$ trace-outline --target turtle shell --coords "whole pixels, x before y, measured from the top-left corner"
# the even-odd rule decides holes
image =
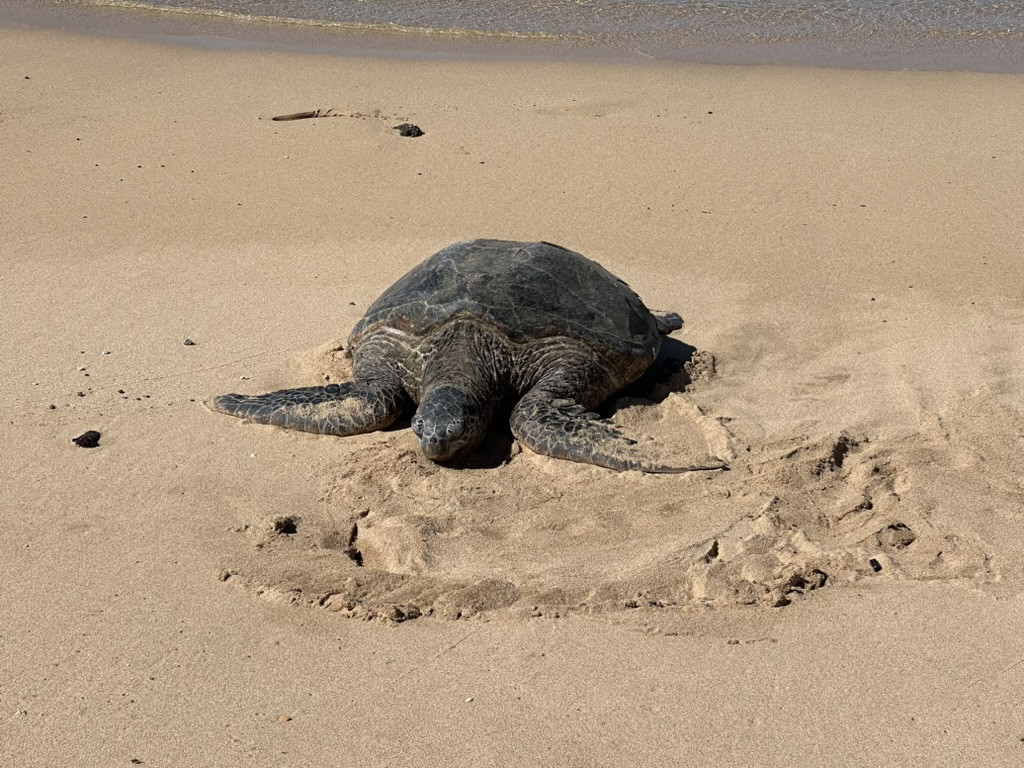
[[[650,361],[656,356],[660,341],[654,317],[627,284],[598,264],[573,251],[545,242],[530,243],[495,240],[472,240],[449,245],[407,273],[377,299],[351,333],[353,345],[368,332],[381,327],[394,328],[416,336],[424,336],[442,324],[457,318],[471,318],[502,332],[513,342],[522,343],[553,336],[566,336],[587,342],[613,357]]]

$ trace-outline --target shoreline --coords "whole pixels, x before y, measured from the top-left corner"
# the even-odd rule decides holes
[[[0,26],[31,28],[213,49],[231,49],[320,55],[423,60],[598,61],[635,64],[654,63],[741,66],[778,66],[871,71],[925,71],[1024,74],[1024,39],[1007,42],[975,41],[976,50],[951,54],[948,47],[934,40],[917,39],[911,47],[897,51],[839,50],[834,41],[699,44],[687,49],[656,47],[643,50],[626,43],[584,37],[570,38],[461,31],[367,28],[234,19],[228,16],[128,8],[38,5],[27,0],[12,0],[0,10]]]

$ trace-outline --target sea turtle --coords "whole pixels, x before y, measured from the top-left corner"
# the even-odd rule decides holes
[[[662,336],[683,326],[678,313],[652,314],[627,284],[593,261],[552,243],[475,240],[449,245],[407,273],[379,297],[351,332],[348,348],[352,358],[354,381],[254,395],[226,394],[209,403],[214,410],[253,421],[316,433],[345,436],[383,429],[395,421],[411,401],[418,405],[410,424],[426,457],[442,462],[467,453],[480,444],[494,415],[511,411],[509,426],[520,442],[537,453],[615,469],[662,473],[725,468],[722,463],[676,467],[653,460],[593,409],[644,373],[657,358]]]

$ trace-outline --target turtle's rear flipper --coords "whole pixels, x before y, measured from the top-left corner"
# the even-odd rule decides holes
[[[653,452],[645,449],[624,435],[611,424],[586,411],[574,401],[551,398],[543,394],[528,393],[513,411],[510,421],[513,434],[526,446],[537,453],[578,462],[593,464],[615,470],[637,470],[648,473],[680,473],[698,471],[729,469],[725,463],[717,460],[698,465],[674,466],[666,463]]]
[[[316,433],[343,436],[375,431],[390,425],[401,414],[405,401],[401,390],[348,383],[283,390],[260,395],[227,394],[214,398],[208,404],[213,410],[259,423]]]
[[[665,335],[682,328],[684,323],[683,319],[678,313],[672,312],[655,312],[651,311],[657,325],[657,329],[660,334]]]

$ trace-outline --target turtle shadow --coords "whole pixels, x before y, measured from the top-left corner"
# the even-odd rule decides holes
[[[507,425],[507,418],[499,423],[505,426],[493,426],[488,432],[484,442],[467,455],[448,462],[444,462],[443,466],[454,469],[496,469],[505,465],[512,459],[512,449],[515,439]]]
[[[642,376],[606,401],[596,410],[602,417],[609,418],[622,408],[631,405],[630,401],[643,400],[653,405],[661,403],[672,393],[682,393],[689,388],[693,380],[690,365],[698,355],[698,349],[693,346],[672,338],[664,338],[658,356],[655,361]]]
[[[690,385],[693,379],[687,365],[693,362],[698,351],[696,347],[672,338],[664,338],[659,353],[654,363],[638,380],[623,390],[623,394],[651,400],[656,403],[661,403],[671,392],[684,392]]]

